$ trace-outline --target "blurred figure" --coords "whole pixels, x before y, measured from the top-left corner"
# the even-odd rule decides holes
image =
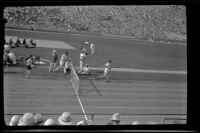
[[[90,43],[86,41],[85,43],[84,41],[84,45],[82,49],[87,55],[88,53],[88,52],[87,48],[89,44]]]
[[[26,69],[27,67],[26,72],[26,78],[29,79],[29,77],[32,72],[32,67],[34,67],[33,62],[33,60],[32,55],[29,55],[26,59]]]
[[[58,58],[58,56],[55,49],[54,51],[53,49],[51,57],[51,62],[49,68],[49,72],[52,72],[53,70],[53,73],[57,64]]]
[[[36,47],[36,44],[32,38],[28,41],[30,42],[27,44],[28,48],[32,48]]]
[[[69,54],[67,50],[65,53],[61,55],[60,64],[60,66],[55,69],[54,72],[59,70],[60,69],[64,68],[62,69],[64,70],[66,62],[70,61],[69,60]]]
[[[28,46],[25,38],[24,38],[22,43],[24,47],[28,48]]]
[[[80,75],[90,75],[90,68],[88,64],[86,64],[84,68],[77,73]]]
[[[18,126],[23,126],[23,118],[22,116],[19,120]]]
[[[3,57],[3,65],[4,65],[8,66],[9,62],[9,58],[6,52],[4,52]]]
[[[106,82],[110,82],[109,79],[109,72],[111,69],[111,64],[112,60],[109,59],[108,62],[107,61],[104,65],[104,74],[103,75],[98,77],[98,78],[102,78],[106,77]]]
[[[18,115],[14,115],[11,119],[9,123],[9,126],[17,126],[21,117]]]
[[[14,52],[15,51],[11,51],[7,54],[11,62],[11,64],[17,65],[16,64],[16,56]]]
[[[3,60],[3,64],[7,66],[9,66],[7,65],[11,62],[9,58],[8,54],[10,51],[10,46],[6,44],[5,43],[4,48]]]
[[[113,113],[111,120],[106,124],[109,125],[119,125],[120,123],[120,114],[119,113],[115,113],[114,115]]]
[[[95,46],[92,42],[90,45],[91,55],[94,55],[95,47]]]
[[[133,120],[132,125],[139,125],[139,122],[138,121],[134,121]]]
[[[9,46],[11,47],[13,44],[13,40],[12,36],[9,40]]]
[[[34,48],[38,45],[37,44],[36,40],[33,40],[32,45]]]
[[[85,67],[86,57],[86,52],[83,50],[81,50],[80,55],[80,70],[84,69],[83,68],[84,65]]]
[[[33,43],[33,39],[32,38],[29,40],[29,44],[32,45]]]
[[[43,125],[46,126],[53,126],[57,125],[54,120],[50,118],[51,119],[47,119],[44,123]]]
[[[63,112],[63,113],[58,119],[59,124],[62,125],[72,125],[73,124],[71,114],[68,112]]]
[[[16,47],[19,47],[21,43],[19,38],[18,36],[15,44]]]
[[[42,125],[42,124],[45,120],[42,116],[41,114],[38,113],[34,114],[34,119],[33,117],[35,125]]]
[[[71,71],[72,60],[69,58],[68,62],[67,60],[64,67],[64,74],[66,74],[66,73]]]
[[[33,120],[34,115],[31,113],[25,113],[21,119],[19,120],[19,124],[17,125],[22,126],[29,126],[34,125],[34,118]]]
[[[9,53],[10,49],[10,46],[6,44],[4,46],[4,52],[5,52]]]

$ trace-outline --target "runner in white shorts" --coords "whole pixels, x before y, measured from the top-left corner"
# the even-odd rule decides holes
[[[64,74],[66,74],[66,73],[71,71],[71,69],[72,61],[70,57],[66,62],[64,66]]]
[[[80,57],[80,70],[84,69],[83,68],[84,65],[85,67],[86,59],[86,55],[85,51],[81,50]]]
[[[63,68],[64,71],[65,64],[69,59],[69,54],[67,50],[64,54],[62,54],[60,61],[60,66],[54,70],[54,72],[59,70],[59,69]]]
[[[109,72],[111,69],[111,64],[112,60],[107,60],[109,61],[105,63],[104,66],[104,73],[101,77],[100,75],[99,78],[103,78],[106,77],[106,82],[110,82],[109,79]]]
[[[90,44],[91,55],[94,55],[95,47],[93,43]]]

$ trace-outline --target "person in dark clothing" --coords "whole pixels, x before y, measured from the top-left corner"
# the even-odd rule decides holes
[[[51,57],[51,62],[49,68],[49,72],[53,72],[52,71],[54,72],[57,64],[58,58],[58,56],[55,49],[54,51],[53,49]]]

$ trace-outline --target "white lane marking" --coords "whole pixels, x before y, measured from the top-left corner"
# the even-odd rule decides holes
[[[52,61],[45,59],[42,58],[40,59],[50,63]],[[44,67],[39,67],[42,68]]]
[[[153,73],[168,74],[174,74],[187,75],[187,72],[185,71],[174,71],[160,70],[153,70],[139,69],[135,69],[131,68],[133,69],[129,68],[112,68],[112,71],[123,72],[132,72],[147,73]],[[91,70],[102,70],[103,72],[103,68],[91,67],[90,66]],[[39,67],[42,68],[47,68],[49,67],[41,66]],[[77,69],[79,69],[79,67],[74,67]],[[48,62],[51,62],[49,61],[45,60]],[[44,58],[43,60],[45,61]]]
[[[46,40],[44,40],[36,39],[37,47],[53,48],[54,48],[69,49],[74,50],[76,49],[69,44],[65,42],[61,41]]]

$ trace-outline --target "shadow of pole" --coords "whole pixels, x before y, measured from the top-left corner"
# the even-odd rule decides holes
[[[88,79],[92,86],[99,96],[103,96],[102,95],[99,90],[98,90],[96,86],[91,79]]]

